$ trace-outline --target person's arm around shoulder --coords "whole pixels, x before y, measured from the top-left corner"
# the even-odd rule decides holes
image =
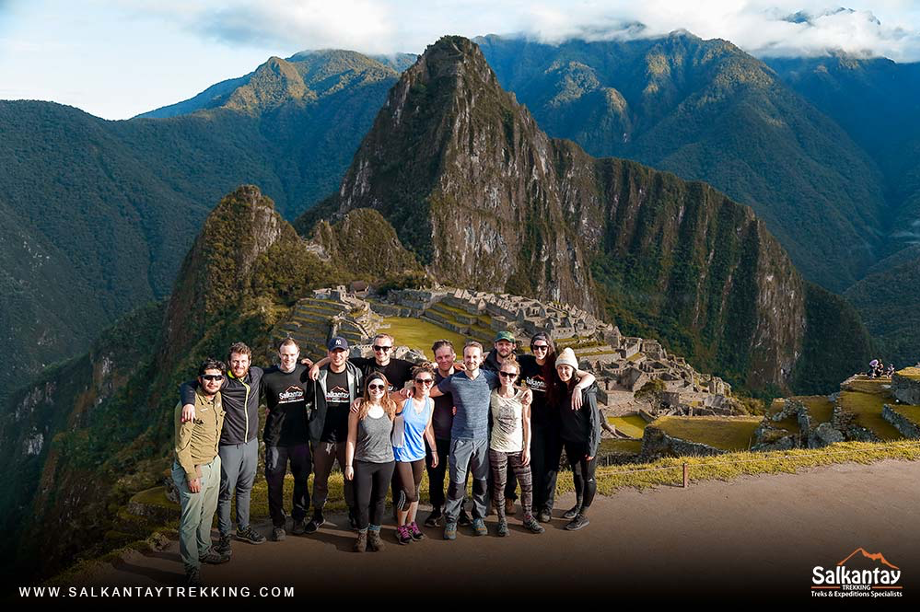
[[[439,459],[436,442],[433,431],[433,422],[434,408],[433,401],[429,398],[425,401],[428,403],[429,411],[429,419],[423,434],[428,443],[432,456],[431,468],[436,468],[439,463]]]
[[[179,389],[180,393],[180,400],[183,405],[181,416],[181,423],[189,422],[195,420],[195,399],[197,387],[197,380],[193,380],[182,384]],[[221,390],[223,387],[224,381],[222,381]]]
[[[600,420],[601,416],[596,401],[596,393],[592,390],[584,391],[585,399],[585,405],[589,412],[589,419],[590,427],[589,450],[590,456],[586,457],[590,461],[596,457],[599,448],[601,437],[601,427]]]
[[[522,458],[522,465],[527,466],[530,462],[530,450],[531,428],[531,408],[530,401],[524,402],[522,397],[522,423],[523,435]]]
[[[353,411],[349,413],[348,422],[348,432],[346,446],[346,466],[344,472],[345,478],[350,481],[354,479],[354,460],[356,448],[357,432],[359,420],[357,411]]]
[[[579,410],[582,405],[582,391],[588,388],[595,383],[596,379],[592,373],[584,371],[577,370],[575,375],[579,380],[572,394],[571,403],[571,410]]]
[[[176,425],[176,432],[175,449],[177,460],[184,472],[189,489],[193,493],[199,493],[201,486],[196,467],[192,458],[191,442],[193,431],[195,424],[193,420],[185,421],[181,421],[181,414],[177,416],[179,421]]]

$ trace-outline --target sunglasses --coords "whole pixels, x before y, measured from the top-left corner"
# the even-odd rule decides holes
[[[498,372],[502,377],[506,378],[510,378],[512,379],[517,377],[517,374],[503,371]]]
[[[422,384],[433,384],[433,379],[429,378],[417,378],[413,380],[417,383]]]
[[[383,390],[385,389],[385,385],[381,384],[370,384],[369,386],[368,384],[368,389],[373,391],[374,390]]]
[[[206,381],[222,381],[223,379],[223,375],[202,375],[201,378]]]
[[[537,350],[544,351],[549,349],[548,345],[532,345],[531,349],[534,351],[539,351]]]
[[[374,345],[373,347],[374,351],[388,352],[392,347],[393,346],[386,346]]]

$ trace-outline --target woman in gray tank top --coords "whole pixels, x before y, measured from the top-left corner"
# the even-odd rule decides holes
[[[365,389],[357,411],[349,413],[346,458],[345,478],[354,481],[358,521],[358,536],[354,548],[355,552],[364,552],[368,548],[376,552],[384,547],[380,539],[380,528],[384,510],[386,493],[392,479],[395,463],[391,438],[397,406],[387,395],[388,381],[382,373],[373,373],[365,381]]]

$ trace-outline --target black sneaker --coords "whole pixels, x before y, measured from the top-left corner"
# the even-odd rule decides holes
[[[218,544],[212,548],[219,554],[230,557],[232,552],[231,549],[231,537],[228,533],[227,535],[220,535]]]
[[[302,520],[294,520],[292,527],[292,535],[303,535],[305,532],[305,522]]]
[[[578,514],[580,510],[580,504],[576,504],[574,507],[562,514],[562,518],[568,520],[573,520]]]
[[[200,577],[200,570],[197,568],[193,568],[186,571],[185,582],[185,586],[190,587],[201,587],[202,583]]]
[[[324,518],[322,514],[315,514],[313,518],[305,525],[304,532],[306,534],[312,534],[318,531],[318,528],[324,524],[325,522]]]
[[[497,533],[498,537],[505,537],[509,534],[508,529],[507,521],[503,519],[498,520]]]
[[[565,526],[565,529],[571,531],[578,530],[588,525],[589,521],[585,514],[579,513]]]
[[[543,533],[545,530],[543,526],[531,515],[529,516],[525,516],[523,522],[523,526],[529,531],[533,533],[538,534]]]
[[[537,516],[537,520],[541,523],[550,523],[552,519],[551,512],[547,509],[541,509]]]
[[[441,526],[443,517],[442,513],[440,508],[435,508],[424,522],[425,526],[434,528]]]
[[[459,526],[471,526],[473,522],[472,519],[466,511],[466,510],[462,508],[457,522]]]
[[[199,561],[202,563],[215,564],[222,564],[228,562],[230,559],[229,555],[221,554],[215,550],[215,547],[211,547],[206,554],[199,557]]]
[[[252,544],[257,545],[265,542],[266,538],[260,534],[253,530],[251,526],[247,526],[246,528],[241,530],[239,528],[236,534],[237,539]]]
[[[274,527],[272,531],[271,539],[276,542],[284,541],[286,537],[286,530],[282,527]]]

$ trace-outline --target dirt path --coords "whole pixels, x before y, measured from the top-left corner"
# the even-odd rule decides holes
[[[915,517],[920,504],[920,462],[885,461],[869,465],[847,464],[804,471],[796,475],[769,475],[690,485],[690,489],[663,487],[643,492],[631,490],[596,500],[590,512],[591,525],[578,532],[563,531],[564,520],[554,520],[545,534],[537,536],[522,531],[516,516],[509,538],[474,537],[462,528],[456,542],[443,541],[438,530],[426,530],[430,538],[405,547],[395,544],[392,524],[383,527],[387,550],[358,555],[350,551],[355,536],[345,528],[326,525],[317,535],[255,546],[234,542],[233,560],[226,565],[204,568],[203,577],[208,585],[295,586],[297,596],[339,600],[346,594],[397,603],[408,589],[437,592],[454,597],[479,596],[485,592],[512,595],[580,597],[584,594],[659,599],[666,595],[729,595],[755,599],[780,594],[799,600],[810,598],[813,566],[831,567],[860,547],[871,553],[880,552],[902,571],[903,596],[909,598],[920,589],[920,528]],[[176,542],[166,551],[152,555],[137,554],[86,577],[86,585],[178,585],[183,583]],[[573,503],[568,496],[558,506],[563,510]],[[340,515],[332,519],[339,525],[347,524]]]

